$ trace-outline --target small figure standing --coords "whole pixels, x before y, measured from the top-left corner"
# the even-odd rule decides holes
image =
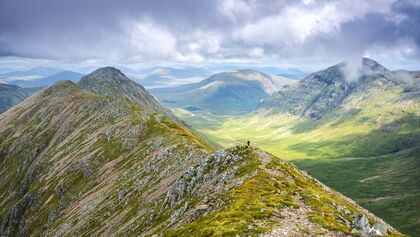
[[[251,145],[250,141],[247,141],[247,146],[248,150],[252,151],[253,149],[252,145]]]

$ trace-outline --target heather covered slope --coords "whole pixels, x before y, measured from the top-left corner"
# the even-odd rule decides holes
[[[341,236],[372,231],[399,235],[394,229],[340,194],[328,188],[301,172],[291,164],[259,150],[254,151],[240,146],[214,152],[213,147],[181,125],[170,120],[168,116],[138,103],[132,98],[89,91],[69,81],[62,81],[36,94],[0,116],[0,235],[13,236],[66,236],[83,235],[107,236],[113,234],[127,236],[144,236],[156,234],[170,236],[243,235],[290,236],[303,234]],[[359,215],[363,216],[351,223]]]

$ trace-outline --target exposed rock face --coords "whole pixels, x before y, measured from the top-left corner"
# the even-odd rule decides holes
[[[386,224],[380,223],[375,223],[371,228],[371,226],[367,217],[363,214],[357,216],[351,224],[352,228],[353,226],[352,233],[360,234],[363,236],[369,237],[382,236],[387,236],[388,234],[388,227]]]
[[[369,221],[365,215],[358,215],[354,221],[353,221],[352,225],[357,229],[361,230],[365,232],[367,232],[369,231],[371,227],[370,226]]]
[[[236,235],[298,236],[304,233],[312,235],[345,236],[351,233],[351,227],[345,224],[363,213],[371,223],[380,223],[386,226],[388,233],[399,235],[397,231],[353,202],[297,169],[294,165],[259,150],[251,150],[243,145],[215,152],[213,147],[185,127],[173,121],[165,114],[154,110],[145,102],[138,101],[139,97],[131,98],[125,94],[133,90],[120,85],[126,81],[114,70],[99,73],[103,78],[98,83],[109,82],[105,88],[85,79],[82,83],[89,91],[69,81],[62,81],[38,93],[0,117],[0,235],[13,236],[108,236],[112,235],[131,236],[149,236],[154,234],[171,236]],[[118,94],[109,94],[108,87],[117,89]]]
[[[330,112],[337,108],[351,95],[363,91],[367,96],[371,91],[383,88],[389,85],[393,85],[404,82],[401,75],[389,71],[384,67],[372,59],[363,58],[360,65],[355,68],[348,69],[346,62],[338,64],[321,71],[312,74],[295,84],[283,88],[271,96],[264,99],[257,107],[261,110],[267,110],[273,113],[285,113],[319,119]],[[409,78],[415,78],[415,73],[407,71],[404,75]],[[414,89],[411,85],[409,88]]]

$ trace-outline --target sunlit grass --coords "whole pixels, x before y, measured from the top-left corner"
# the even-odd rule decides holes
[[[248,139],[253,145],[269,152],[281,158],[293,161],[301,168],[306,170],[312,175],[341,192],[354,199],[404,232],[420,233],[420,228],[415,225],[415,221],[406,221],[420,218],[419,203],[412,200],[420,194],[419,150],[420,138],[420,99],[400,100],[402,88],[397,86],[371,92],[366,99],[362,91],[346,101],[338,111],[319,121],[313,121],[296,116],[285,114],[267,114],[257,113],[227,118],[203,118],[195,116],[193,126],[210,139],[226,147],[239,144],[245,144]],[[376,176],[380,178],[364,182],[360,180]],[[188,123],[190,117],[184,117]],[[386,198],[374,201],[379,197]]]

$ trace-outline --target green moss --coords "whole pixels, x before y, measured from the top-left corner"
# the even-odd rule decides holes
[[[258,166],[262,163],[261,162],[257,157],[253,156],[244,156],[246,157],[244,158],[249,160],[246,165],[244,165],[240,166],[236,173],[236,176],[241,177],[254,171],[257,170]]]

